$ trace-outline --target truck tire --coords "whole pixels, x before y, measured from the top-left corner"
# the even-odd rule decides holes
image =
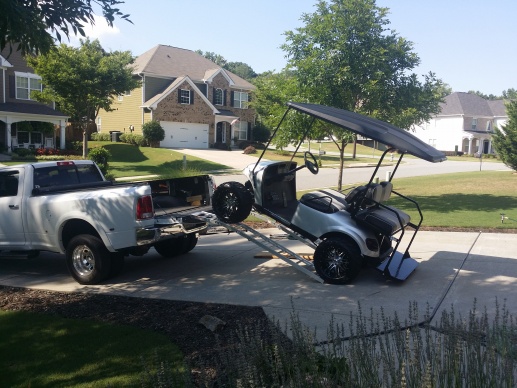
[[[217,187],[212,197],[212,204],[213,210],[216,215],[221,221],[229,223],[238,223],[246,219],[251,212],[254,200],[250,191],[245,188],[245,186],[238,182],[227,182]]]
[[[116,253],[110,253],[110,258],[111,262],[110,265],[110,269],[107,278],[111,278],[116,276],[122,272],[125,262],[125,258],[123,254],[118,252],[114,252]]]
[[[111,262],[110,252],[106,248],[100,238],[90,235],[78,235],[71,240],[66,249],[66,260],[68,269],[71,274],[78,283],[86,285],[96,284],[107,278],[110,272]]]
[[[314,255],[314,266],[317,273],[326,283],[333,284],[345,284],[349,283],[357,276],[361,269],[362,265],[362,260],[360,250],[354,242],[332,237],[325,240],[317,246]]]
[[[196,246],[198,241],[198,237],[196,233],[193,233],[186,236],[187,241],[184,254],[185,253],[187,253],[191,251]]]
[[[188,244],[187,236],[180,236],[182,237],[170,238],[159,242],[154,245],[155,250],[162,256],[166,258],[170,258],[175,257],[182,254],[186,252]]]

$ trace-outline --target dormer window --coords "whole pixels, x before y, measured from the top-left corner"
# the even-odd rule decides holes
[[[31,91],[42,91],[41,77],[34,74],[29,73],[25,73],[15,72],[16,80],[16,99],[27,100],[33,100],[31,97]]]
[[[471,128],[472,130],[476,130],[477,128],[477,118],[473,118],[472,121]]]
[[[220,88],[218,88],[214,90],[214,104],[217,105],[224,105],[223,94],[223,90]]]

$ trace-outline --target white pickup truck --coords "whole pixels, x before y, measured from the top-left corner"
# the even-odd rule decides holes
[[[158,187],[162,200],[170,187],[174,186],[173,180],[158,180],[153,182],[116,184],[105,179],[94,162],[86,160],[23,164],[0,168],[0,255],[22,255],[36,257],[41,250],[65,254],[68,269],[76,281],[82,284],[96,284],[121,272],[125,256],[130,254],[139,255],[145,254],[152,245],[162,256],[169,257],[190,251],[196,245],[199,231],[206,229],[206,222],[187,213],[178,216],[163,210],[155,212],[152,187]],[[201,201],[209,201],[208,182],[203,176],[190,179],[188,189],[192,190],[194,183],[199,186],[194,205],[201,205]],[[169,201],[178,201],[169,196]]]

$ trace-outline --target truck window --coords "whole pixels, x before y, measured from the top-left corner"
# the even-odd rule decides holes
[[[95,165],[91,164],[86,164],[82,165],[76,165],[79,178],[79,182],[82,183],[100,182],[104,180],[103,179]]]
[[[91,164],[82,164],[78,165],[74,164],[69,164],[40,168],[36,168],[34,172],[34,188],[43,188],[57,186],[63,186],[84,183],[99,182],[103,180],[97,168]]]
[[[17,196],[18,192],[19,173],[16,171],[12,172],[4,173],[0,174],[0,197],[4,197]]]

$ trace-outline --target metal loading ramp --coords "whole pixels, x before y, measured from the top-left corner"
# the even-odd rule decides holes
[[[323,284],[323,281],[315,272],[313,263],[296,253],[287,248],[270,237],[257,231],[243,223],[228,224],[220,220],[214,215],[209,213],[204,215],[206,220],[210,226],[215,227],[221,226],[230,231],[234,232],[272,254],[276,258],[280,259],[318,282]],[[287,234],[292,238],[300,241],[315,250],[315,244],[310,241],[305,239],[279,224],[257,213],[252,212],[252,216],[265,220]]]

